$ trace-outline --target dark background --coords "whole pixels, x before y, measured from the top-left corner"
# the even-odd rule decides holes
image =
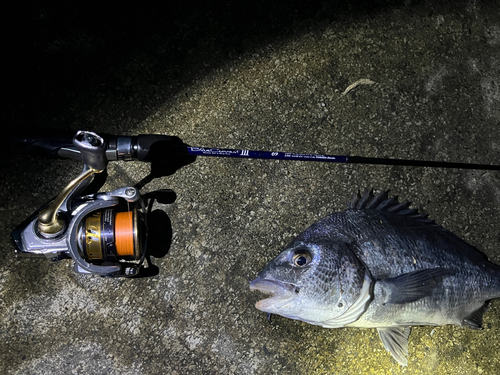
[[[327,24],[376,13],[388,7],[401,5],[404,1],[254,1],[250,2],[230,1],[198,1],[188,0],[146,4],[130,2],[110,1],[94,6],[78,2],[54,2],[43,5],[37,2],[16,6],[5,14],[6,26],[2,78],[3,100],[2,123],[4,127],[18,131],[40,127],[76,129],[81,126],[97,127],[102,131],[111,131],[118,128],[133,131],[134,126],[184,86],[253,48],[271,43],[275,38],[295,35],[318,23]],[[106,113],[91,115],[93,108],[108,103]],[[430,1],[428,10],[431,14],[439,6]]]

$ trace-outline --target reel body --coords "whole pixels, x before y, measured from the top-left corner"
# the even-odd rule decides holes
[[[115,277],[130,277],[138,274],[145,259],[149,261],[146,250],[147,229],[146,220],[146,209],[138,189],[134,187],[123,187],[113,191],[82,196],[79,194],[89,185],[95,174],[104,171],[107,165],[106,150],[106,141],[93,132],[79,131],[73,139],[73,144],[78,151],[84,164],[83,172],[68,184],[58,196],[33,214],[13,231],[11,235],[18,254],[32,256],[43,256],[54,261],[69,258],[74,259],[74,272]]]
[[[129,277],[137,275],[146,255],[147,230],[145,209],[138,190],[133,187],[126,187],[110,192],[81,197],[70,202],[67,210],[61,209],[58,214],[64,225],[60,233],[52,234],[43,233],[39,229],[39,215],[45,208],[43,207],[12,232],[12,237],[18,254],[30,256],[42,256],[54,261],[69,258],[74,259],[74,272],[116,277],[123,276]]]

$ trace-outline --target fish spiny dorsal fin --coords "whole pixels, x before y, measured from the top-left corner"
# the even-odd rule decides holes
[[[366,208],[367,204],[372,200],[373,196],[373,190],[367,188],[359,200],[357,204],[357,208],[360,209],[362,209]]]
[[[359,191],[352,196],[351,201],[348,205],[348,208],[355,209],[363,209],[372,201],[373,197],[373,190],[368,188],[364,191],[364,192],[362,196],[360,195]]]
[[[361,198],[359,191],[356,193],[354,193],[352,197],[350,202],[348,202],[347,207],[349,209],[356,209],[358,203]]]
[[[388,198],[388,191],[385,191],[383,190],[375,196],[373,198],[367,205],[366,208],[369,209],[376,209],[382,202],[387,200]]]
[[[348,209],[361,210],[367,209],[368,210],[374,210],[383,211],[416,220],[423,223],[434,224],[436,223],[432,220],[428,219],[428,215],[424,213],[419,213],[417,209],[410,208],[411,202],[406,201],[400,204],[397,196],[392,197],[388,197],[389,191],[384,189],[374,196],[373,189],[366,189],[361,196],[359,192],[354,194],[351,200],[348,204]]]
[[[398,213],[407,210],[411,202],[405,201],[405,202],[397,204],[393,206],[387,208],[387,212],[394,213]]]

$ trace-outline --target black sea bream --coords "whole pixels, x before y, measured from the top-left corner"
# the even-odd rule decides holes
[[[397,198],[389,198],[385,190],[375,196],[367,190],[362,197],[356,195],[345,211],[335,213],[316,222],[296,238],[286,249],[267,265],[249,287],[272,295],[268,298],[257,302],[256,307],[260,310],[328,328],[349,327],[376,328],[384,346],[401,365],[407,365],[408,338],[411,325],[441,325],[452,324],[480,330],[489,299],[500,298],[500,266],[492,263],[478,250],[409,207],[409,203],[398,203]]]

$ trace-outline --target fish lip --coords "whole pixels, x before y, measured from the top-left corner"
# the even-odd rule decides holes
[[[279,302],[290,299],[290,297],[293,297],[297,288],[295,285],[274,280],[258,278],[250,282],[250,289],[259,291],[270,295],[270,297],[260,300],[255,304],[256,308],[262,311],[271,312],[272,306]]]

